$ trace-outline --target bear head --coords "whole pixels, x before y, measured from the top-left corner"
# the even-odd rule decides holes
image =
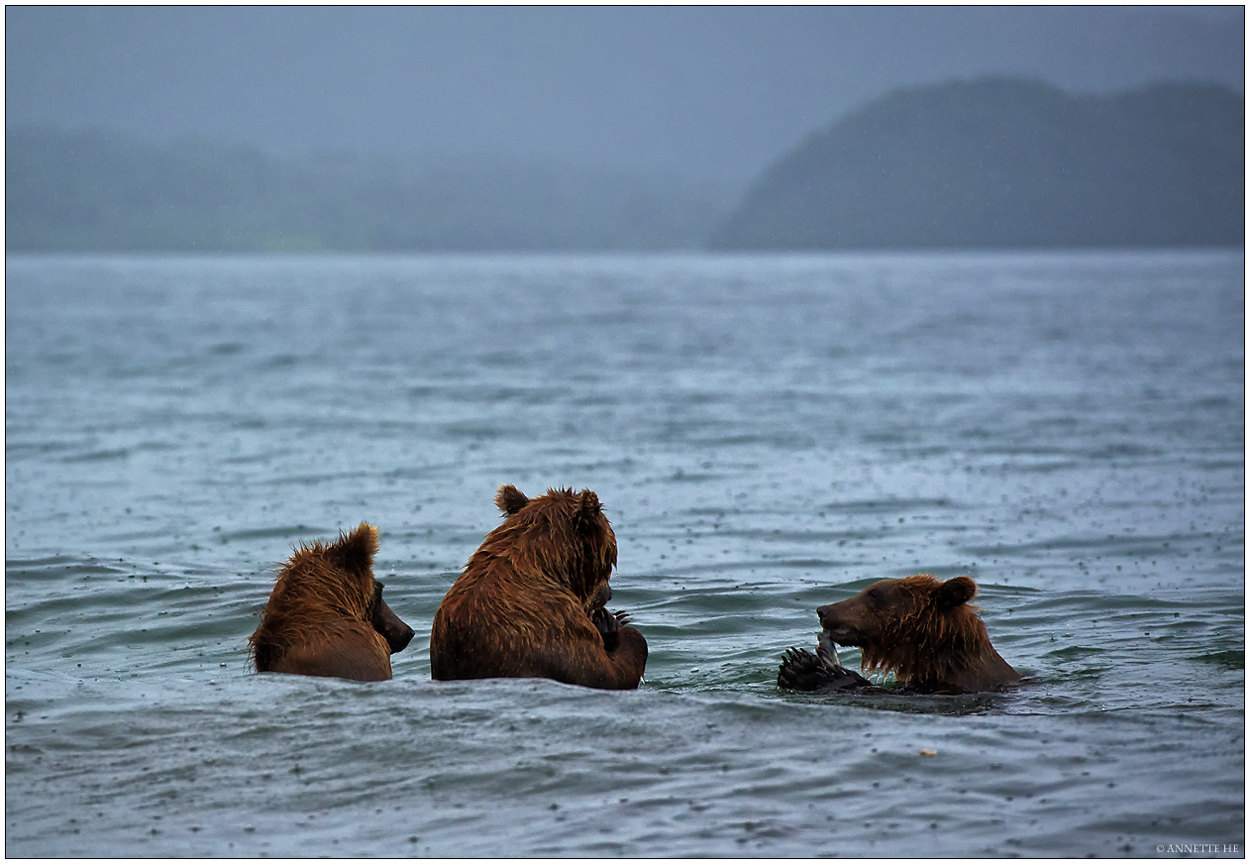
[[[520,568],[527,572],[542,572],[561,582],[590,610],[606,603],[611,596],[609,579],[617,559],[617,547],[615,535],[595,493],[585,488],[578,494],[569,489],[548,489],[545,495],[531,499],[510,483],[499,487],[495,500],[503,514],[504,523],[493,531],[483,548],[500,549],[505,546]]]
[[[883,580],[867,588],[854,598],[817,608],[822,628],[836,644],[860,647],[865,671],[893,671],[900,683],[924,687],[950,680],[978,662],[987,650],[992,653],[983,622],[968,603],[976,594],[978,588],[970,577],[962,576],[942,582],[930,575],[922,574],[903,578]]]

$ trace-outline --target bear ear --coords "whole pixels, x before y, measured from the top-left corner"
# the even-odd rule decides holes
[[[573,518],[575,524],[584,531],[594,524],[601,514],[601,505],[595,492],[584,488],[577,498],[577,508]]]
[[[500,487],[494,501],[501,511],[509,515],[514,515],[528,504],[529,500],[521,491],[511,484],[505,484]]]
[[[976,595],[977,587],[974,581],[969,576],[960,576],[942,583],[937,589],[934,597],[938,607],[944,609],[952,608],[962,605],[970,600]]]
[[[578,506],[579,516],[584,519],[590,519],[598,516],[601,512],[601,505],[596,493],[587,489],[583,489],[578,498]]]
[[[343,536],[327,550],[328,556],[346,570],[355,573],[368,573],[371,569],[372,560],[378,549],[378,529],[371,524],[363,522],[349,534]]]

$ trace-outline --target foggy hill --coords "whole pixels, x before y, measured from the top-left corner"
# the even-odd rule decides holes
[[[250,146],[192,140],[155,144],[105,131],[26,127],[6,130],[6,247],[13,251],[182,251],[205,252],[303,251],[544,250],[677,249],[699,247],[726,212],[736,190],[712,183],[686,182],[676,178],[568,168],[542,163],[467,158],[420,165],[340,154],[317,157],[277,157]]]
[[[671,175],[729,181],[743,187],[804,135],[895,88],[999,74],[1047,81],[1071,92],[1111,94],[1161,80],[1203,80],[1245,90],[1245,13],[1241,6],[339,6],[9,5],[5,9],[5,128],[42,124],[68,129],[105,127],[162,145],[190,136],[249,144],[281,157],[337,150],[369,156],[496,154],[563,166],[610,167],[641,176]]]
[[[715,247],[729,249],[850,249],[1094,247],[1244,245],[1244,98],[1216,85],[1170,83],[1112,96],[1070,95],[1044,83],[1007,79],[983,79],[897,91],[845,116],[780,159],[757,180],[712,240]]]

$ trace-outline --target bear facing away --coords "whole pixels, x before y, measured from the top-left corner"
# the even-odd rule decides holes
[[[972,578],[962,576],[942,582],[927,573],[877,582],[853,598],[817,608],[824,638],[839,645],[860,647],[864,672],[893,672],[901,688],[920,693],[971,693],[996,689],[1020,679],[1020,675],[994,650],[981,619],[968,603],[978,591]],[[816,654],[791,648],[779,670],[778,683],[782,688],[809,690],[866,686],[868,682],[839,667],[823,645]]]
[[[609,577],[618,557],[615,536],[594,491],[551,490],[531,500],[513,485],[503,485],[494,499],[505,521],[490,532],[443,599],[433,621],[430,643],[431,672],[435,680],[490,678],[547,678],[566,683],[605,689],[634,689],[642,678],[647,656],[647,642],[622,613],[608,613],[604,606],[611,596]]]
[[[359,680],[389,680],[392,676],[390,654],[402,651],[415,634],[382,600],[383,585],[372,577],[372,561],[378,546],[376,527],[363,523],[333,544],[302,544],[280,571],[258,627],[249,640],[250,652],[257,672],[278,672]]]

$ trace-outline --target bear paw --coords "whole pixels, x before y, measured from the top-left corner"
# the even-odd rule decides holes
[[[605,650],[610,653],[619,646],[619,628],[628,624],[630,620],[630,614],[622,610],[614,613],[601,606],[591,611],[590,619],[603,638]]]
[[[833,663],[827,653],[814,654],[804,649],[789,648],[778,671],[778,684],[779,688],[805,691],[855,689],[872,686],[871,682],[858,673]]]

